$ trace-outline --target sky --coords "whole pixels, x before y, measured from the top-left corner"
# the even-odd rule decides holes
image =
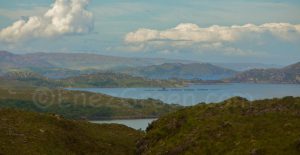
[[[250,62],[287,65],[300,61],[300,0],[294,0],[205,0],[118,0],[25,0],[0,0],[0,50],[5,50],[17,53],[50,52],[96,53],[106,55],[133,57],[156,57],[175,59],[186,59],[207,62]]]

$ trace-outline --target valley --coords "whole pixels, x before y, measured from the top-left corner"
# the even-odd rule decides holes
[[[300,155],[300,9],[300,0],[220,0],[216,1],[206,0],[155,0],[151,1],[123,0],[31,0],[27,1],[17,0],[0,0],[0,155]]]

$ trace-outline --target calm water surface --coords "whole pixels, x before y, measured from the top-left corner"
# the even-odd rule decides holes
[[[173,103],[182,105],[187,106],[194,105],[201,102],[207,102],[205,103],[216,102],[220,102],[234,96],[240,96],[246,98],[250,100],[260,99],[289,96],[300,96],[300,85],[286,84],[214,84],[210,85],[191,85],[187,87],[181,88],[165,88],[167,89],[159,88],[73,88],[69,90],[77,90],[101,93],[117,97],[125,98],[144,99],[151,98],[158,99],[170,104]]]
[[[135,129],[140,130],[138,129],[145,130],[146,130],[147,126],[156,119],[133,119],[131,120],[115,120],[99,121],[91,121],[92,123],[103,124],[122,124]]]
[[[76,90],[93,92],[106,94],[112,96],[125,98],[144,99],[151,98],[158,99],[170,104],[174,103],[186,106],[194,105],[201,102],[207,102],[205,103],[216,102],[220,102],[234,96],[240,96],[246,98],[250,100],[260,99],[289,96],[300,96],[300,85],[284,84],[215,84],[211,85],[191,85],[187,87],[181,88],[165,88],[167,89],[159,88],[73,88],[69,90]],[[153,119],[140,119],[138,120],[122,120],[100,121],[94,121],[94,123],[113,123],[122,124],[136,129],[140,129],[145,130],[149,123],[153,122]]]

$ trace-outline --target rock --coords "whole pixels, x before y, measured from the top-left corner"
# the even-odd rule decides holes
[[[38,130],[42,133],[44,133],[46,131],[42,129]]]

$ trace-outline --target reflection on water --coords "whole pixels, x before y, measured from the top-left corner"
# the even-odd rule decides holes
[[[112,96],[125,98],[144,99],[150,98],[162,100],[166,103],[173,103],[188,106],[196,104],[202,102],[210,103],[211,102],[220,102],[231,97],[240,96],[251,100],[269,98],[289,96],[300,96],[300,85],[286,84],[220,84],[200,85],[190,85],[189,87],[179,88],[73,88],[70,90],[76,90],[87,91],[106,94]]]

